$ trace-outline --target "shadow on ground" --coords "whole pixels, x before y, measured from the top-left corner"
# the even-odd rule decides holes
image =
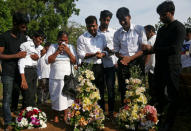
[[[181,76],[181,81],[180,92],[181,96],[179,100],[179,109],[176,117],[175,118],[175,122],[171,131],[191,131],[191,86],[188,85],[191,85],[191,76],[190,74],[186,74]],[[33,131],[71,131],[73,130],[72,127],[68,126],[64,124],[63,120],[62,120],[57,124],[56,124],[51,121],[53,117],[50,103],[39,107],[42,110],[47,114],[48,118],[48,124],[47,122],[48,127],[44,129],[32,129],[32,130]],[[123,131],[123,130],[118,128],[117,123],[114,121],[105,121],[105,127],[104,131]],[[4,129],[2,129],[3,125],[3,121],[2,102],[2,94],[0,94],[0,131]],[[116,112],[118,108],[119,110],[119,101],[116,101]],[[108,106],[106,104],[106,112]],[[31,130],[25,130],[26,131],[31,131]],[[0,90],[2,90],[1,88]]]

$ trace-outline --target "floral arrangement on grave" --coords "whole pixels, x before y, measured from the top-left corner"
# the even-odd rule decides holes
[[[131,77],[131,78],[126,80],[126,86],[127,90],[125,95],[125,99],[124,101],[125,105],[121,108],[117,116],[118,123],[120,126],[121,127],[132,130],[150,130],[155,129],[158,122],[157,111],[155,107],[147,104],[148,101],[146,95],[146,88],[140,78],[141,74],[141,71],[139,67],[138,66],[134,66],[130,69]]]
[[[99,129],[103,129],[104,127],[103,120],[104,122],[105,117],[103,111],[97,103],[100,98],[99,89],[95,88],[97,87],[91,82],[95,79],[92,71],[84,67],[79,68],[78,77],[79,84],[77,88],[78,92],[78,94],[75,101],[69,110],[68,115],[68,120],[70,125],[73,126],[75,131],[82,130],[88,130],[95,131]]]
[[[39,109],[35,107],[28,107],[26,108],[21,111],[16,119],[15,126],[15,130],[31,129],[36,128],[46,128],[47,126],[46,121],[47,123],[47,118],[46,114]]]

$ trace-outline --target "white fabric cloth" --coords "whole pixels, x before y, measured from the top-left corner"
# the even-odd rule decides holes
[[[28,40],[30,41],[25,42],[20,45],[20,50],[22,51],[26,51],[27,53],[26,57],[24,58],[19,59],[18,64],[20,73],[23,74],[24,72],[24,68],[27,66],[37,66],[37,61],[33,60],[30,56],[30,55],[35,54],[37,54],[39,57],[40,59],[40,54],[42,49],[44,48],[40,45],[39,46],[35,48],[35,45],[33,41],[32,40]]]
[[[191,50],[191,46],[189,48],[189,52],[185,52],[187,53],[181,55],[181,60],[182,68],[189,67],[191,66],[191,56],[190,58]],[[183,45],[187,45],[187,44],[191,45],[191,41],[191,40],[187,41],[184,41]]]
[[[50,64],[47,64],[45,61],[46,54],[45,54],[40,58],[39,58],[37,66],[38,78],[40,79],[45,78],[49,78],[50,72]]]
[[[57,55],[56,60],[55,58],[55,62],[50,64],[50,74],[49,78],[52,79],[64,79],[65,74],[66,75],[69,75],[71,73],[70,60],[69,56],[65,53],[64,52],[61,54]],[[58,47],[58,44],[52,44],[49,48],[47,52],[46,56],[45,58],[47,64],[48,62],[48,57],[53,54],[54,54]],[[68,46],[71,52],[74,56],[76,56],[76,52],[74,46],[73,46],[69,44],[68,45]]]
[[[104,31],[98,30],[98,32],[99,32],[105,36],[107,44],[107,46],[110,50],[114,50],[114,46],[113,41],[114,34],[116,30],[112,29],[113,28],[108,28],[107,30],[103,32]],[[112,67],[116,64],[118,59],[115,55],[116,54],[110,55],[108,53],[108,56],[105,56],[102,60],[104,68],[111,67]]]
[[[56,56],[55,62],[50,64],[50,72],[49,83],[49,87],[50,95],[52,103],[52,109],[59,111],[65,110],[66,109],[73,104],[73,100],[66,96],[64,96],[62,95],[62,91],[64,84],[64,77],[65,75],[69,75],[71,73],[70,60],[69,56],[64,52]],[[48,64],[48,57],[53,54],[54,54],[58,47],[58,44],[52,44],[47,52],[45,59]],[[76,55],[75,50],[73,46],[69,44],[68,46],[71,52],[75,57]]]
[[[67,97],[63,95],[62,96],[62,91],[64,84],[64,80],[54,79],[49,79],[49,87],[50,97],[51,101],[52,109],[59,111],[65,110],[66,109],[72,105],[73,104],[73,100],[68,97]]]
[[[100,52],[104,52],[104,49],[107,45],[106,40],[104,35],[98,32],[97,31],[97,35],[94,37],[88,32],[86,32],[80,36],[77,41],[77,54],[78,56],[82,61],[83,62],[87,63],[100,64],[102,63],[101,59],[97,59],[96,57],[92,57],[87,59],[84,59],[84,58],[87,52],[88,53],[95,53],[99,51]]]
[[[148,63],[146,66],[147,70],[151,72],[150,73],[154,74],[152,73],[154,73],[155,61],[155,54],[152,54]],[[148,45],[149,43],[152,47],[154,44],[156,39],[156,35],[154,35],[148,40]]]
[[[145,31],[143,26],[131,24],[130,27],[129,31],[128,32],[123,29],[122,27],[115,32],[114,37],[114,51],[117,52],[121,53],[122,56],[131,56],[138,52],[140,50],[140,46],[142,43],[147,44],[147,39]]]

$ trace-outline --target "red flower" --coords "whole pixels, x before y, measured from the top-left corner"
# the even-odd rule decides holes
[[[34,116],[34,112],[33,111],[29,111],[26,115],[27,118],[30,118],[33,114]]]
[[[34,114],[38,115],[37,114],[39,113],[37,109],[33,109]]]
[[[19,114],[19,116],[22,116],[24,111],[26,110],[24,108]]]

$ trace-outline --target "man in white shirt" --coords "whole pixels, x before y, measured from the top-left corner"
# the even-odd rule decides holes
[[[41,51],[41,56],[38,61],[37,67],[38,79],[37,97],[37,103],[38,105],[41,104],[45,103],[46,101],[49,97],[49,82],[50,68],[50,64],[47,64],[45,61],[46,54],[51,44],[50,42],[46,42],[43,49]]]
[[[80,58],[82,62],[82,66],[83,65],[93,64],[92,70],[93,70],[95,78],[95,84],[98,89],[99,89],[100,93],[101,99],[99,102],[100,105],[103,110],[105,110],[104,97],[104,82],[103,67],[101,58],[102,59],[105,55],[106,57],[106,51],[104,51],[105,48],[107,44],[104,35],[98,32],[97,33],[98,28],[97,19],[95,16],[89,16],[85,19],[87,30],[87,32],[86,32],[79,37],[77,41],[77,52],[78,58]]]
[[[26,51],[27,53],[26,57],[24,58],[19,59],[18,63],[20,75],[21,75],[21,84],[23,99],[22,108],[24,108],[30,106],[35,106],[35,97],[37,81],[37,61],[40,57],[40,53],[43,48],[41,45],[44,39],[44,33],[41,31],[36,31],[33,36],[33,39],[26,42],[22,43],[20,47],[21,51]]]
[[[185,71],[186,69],[187,68],[191,67],[191,59],[190,55],[191,51],[191,45],[190,47],[191,41],[191,28],[187,28],[186,31],[186,35],[185,40],[183,44],[181,55],[181,61],[182,67]]]
[[[107,48],[109,55],[105,57],[102,59],[104,70],[104,76],[107,89],[108,95],[108,105],[109,117],[111,117],[112,118],[114,110],[115,100],[115,68],[117,61],[117,57],[114,55],[113,38],[115,31],[114,29],[108,27],[113,14],[108,10],[102,10],[100,14],[100,25],[98,31],[99,32],[105,36],[107,43]]]
[[[155,54],[150,54],[146,56],[145,63],[145,72],[148,73],[148,78],[149,88],[149,92],[151,97],[151,104],[154,104],[154,101],[152,99],[156,98],[155,97],[155,95],[154,95],[156,91],[153,88],[154,81],[153,77],[154,79],[154,75],[155,59]],[[148,42],[148,45],[149,43],[152,47],[154,45],[156,38],[155,28],[151,25],[147,25],[144,27],[145,29]]]
[[[134,65],[140,65],[140,66],[143,72],[144,68],[144,62],[142,58],[140,56],[144,53],[141,51],[141,47],[143,43],[146,44],[147,42],[147,40],[145,32],[144,27],[143,27],[139,25],[135,25],[130,22],[131,18],[130,14],[129,9],[125,7],[122,7],[118,9],[116,15],[122,27],[115,32],[114,37],[114,50],[117,57],[119,58],[118,63],[118,68],[119,74],[121,74],[118,79],[120,80],[119,85],[119,90],[121,93],[121,103],[123,104],[125,103],[123,103],[126,90],[125,79],[129,79],[130,78],[130,74],[129,69]]]

